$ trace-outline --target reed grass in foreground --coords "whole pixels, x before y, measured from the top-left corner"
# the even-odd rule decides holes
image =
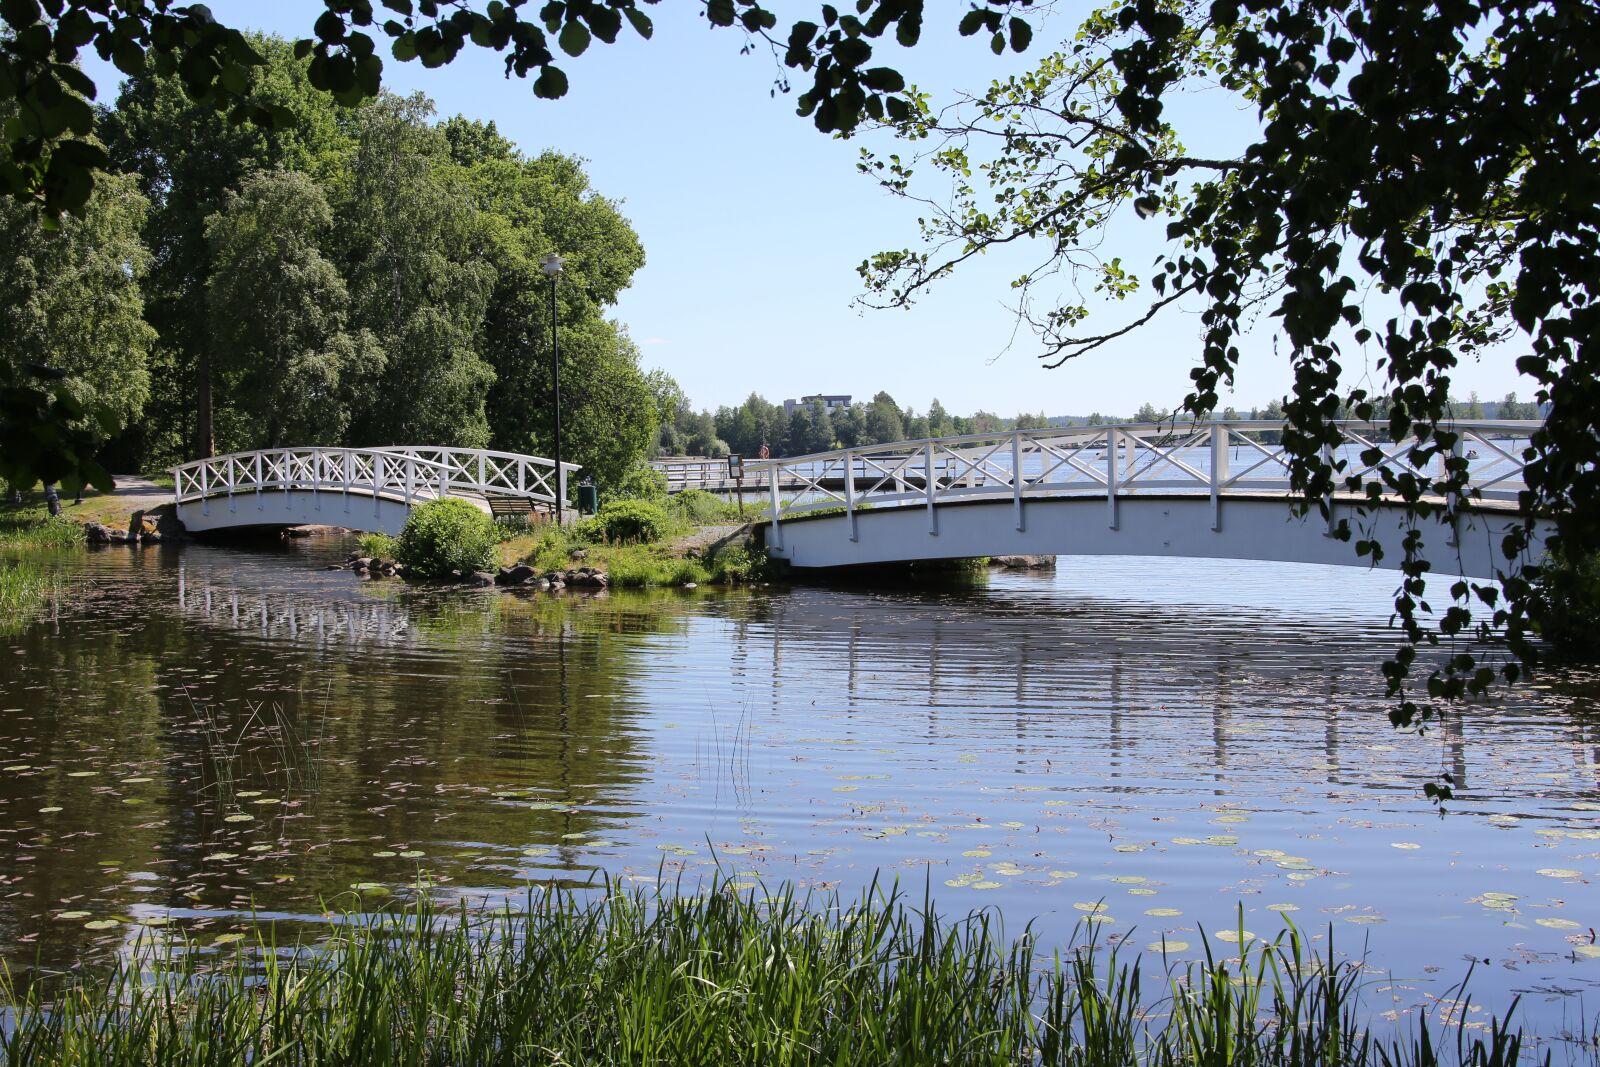
[[[39,607],[60,590],[60,580],[54,573],[29,560],[7,560],[0,557],[0,632],[7,632],[25,623]]]
[[[1030,930],[1010,940],[989,912],[947,922],[893,893],[869,892],[855,902],[797,897],[791,889],[760,899],[721,883],[704,895],[627,891],[612,885],[593,895],[536,891],[522,915],[434,911],[346,916],[313,948],[220,954],[144,947],[102,981],[81,980],[48,996],[0,984],[16,1010],[9,1028],[0,1020],[0,1063],[98,1065],[524,1064],[979,1065],[1394,1065],[1469,1064],[1499,1067],[1533,1059],[1520,1034],[1503,1025],[1487,1031],[1443,1031],[1423,1017],[1380,1039],[1364,1029],[1363,973],[1310,955],[1292,927],[1273,944],[1164,973],[1146,990],[1147,973],[1110,951],[1081,948],[1043,957]]]

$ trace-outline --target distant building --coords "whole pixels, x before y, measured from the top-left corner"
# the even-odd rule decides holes
[[[789,399],[784,400],[783,404],[786,416],[792,416],[796,407],[809,405],[814,401],[822,401],[828,413],[851,406],[852,395],[847,394],[838,395],[818,394],[812,395],[802,396],[799,400]]]

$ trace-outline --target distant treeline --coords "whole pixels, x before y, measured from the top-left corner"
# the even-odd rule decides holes
[[[869,401],[831,408],[820,398],[789,410],[753,392],[740,406],[696,411],[670,376],[658,371],[651,376],[658,396],[660,428],[656,449],[658,455],[720,456],[732,453],[756,456],[764,444],[773,456],[803,455],[835,449],[944,436],[988,433],[1008,430],[1136,423],[1189,422],[1190,416],[1146,403],[1130,415],[1095,412],[1085,415],[1019,414],[1010,418],[980,410],[970,415],[953,415],[935,398],[924,414],[898,404],[889,393],[880,391]],[[1537,404],[1520,402],[1514,392],[1499,401],[1480,401],[1475,392],[1457,406],[1460,419],[1535,419],[1542,416]],[[1219,411],[1216,417],[1227,420],[1249,419],[1277,422],[1283,420],[1283,402],[1276,400],[1243,411],[1230,406]],[[1389,418],[1386,402],[1376,405],[1372,418],[1381,422]]]
[[[180,74],[151,68],[129,78],[96,117],[112,173],[96,183],[86,213],[51,230],[19,199],[0,197],[0,360],[62,369],[79,400],[104,413],[102,461],[113,470],[148,470],[206,454],[271,446],[425,444],[491,447],[549,455],[554,435],[549,286],[539,259],[553,250],[567,259],[557,293],[566,456],[606,483],[643,460],[657,436],[657,403],[626,332],[605,313],[645,260],[639,238],[613,202],[593,191],[578,159],[554,151],[527,156],[489,124],[458,116],[439,121],[425,96],[385,96],[348,108],[310,86],[305,62],[282,39],[252,37],[265,62],[252,70],[240,93],[278,116],[271,128],[234,123],[212,106],[191,101]]]

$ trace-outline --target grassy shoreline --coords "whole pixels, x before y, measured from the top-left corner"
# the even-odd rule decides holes
[[[1365,1028],[1367,976],[1359,966],[1311,953],[1292,925],[1274,941],[1208,946],[1203,963],[1149,969],[1104,946],[1077,946],[1046,956],[1031,926],[1010,938],[992,911],[946,920],[896,891],[874,887],[856,899],[802,896],[786,885],[771,895],[724,877],[700,893],[606,887],[594,893],[536,889],[520,914],[437,910],[428,907],[338,916],[323,942],[304,950],[269,943],[181,951],[138,946],[104,979],[75,978],[46,997],[0,977],[0,1004],[12,1004],[14,1026],[0,1028],[0,1064],[406,1064],[959,1064],[1105,1067],[1251,1064],[1408,1067],[1450,1063],[1511,1066],[1536,1050],[1507,1022],[1470,1031],[1417,1016],[1379,1037]]]

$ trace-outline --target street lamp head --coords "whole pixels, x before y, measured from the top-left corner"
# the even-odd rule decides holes
[[[564,264],[563,258],[557,253],[552,252],[544,255],[540,262],[542,271],[545,275],[553,278],[562,272]]]

